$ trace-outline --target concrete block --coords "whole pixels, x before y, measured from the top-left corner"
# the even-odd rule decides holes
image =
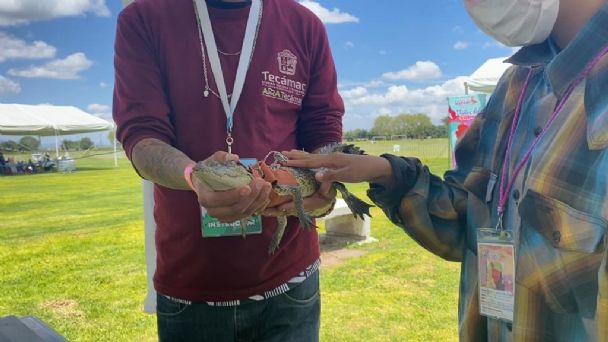
[[[333,211],[323,218],[325,222],[326,232],[327,235],[351,238],[354,240],[368,240],[371,236],[371,219],[367,216],[363,219],[355,218],[343,199],[338,199]]]

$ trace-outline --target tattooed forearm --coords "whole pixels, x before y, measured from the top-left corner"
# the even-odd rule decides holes
[[[174,189],[185,190],[190,189],[183,176],[183,169],[192,161],[184,153],[169,145],[159,140],[149,138],[142,140],[135,145],[132,152],[132,161],[141,176],[160,185]]]

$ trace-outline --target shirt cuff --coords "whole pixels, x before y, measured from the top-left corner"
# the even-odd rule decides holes
[[[379,207],[385,209],[389,209],[400,204],[402,198],[413,188],[417,181],[421,164],[419,160],[415,158],[400,157],[389,154],[380,155],[389,161],[392,169],[394,180],[393,186],[386,188],[378,184],[370,183],[370,187],[367,192],[368,197]]]

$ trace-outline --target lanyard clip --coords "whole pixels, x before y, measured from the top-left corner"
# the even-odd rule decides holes
[[[500,231],[504,230],[503,225],[503,213],[499,213],[498,220],[495,228],[498,232],[500,229]]]
[[[233,138],[231,133],[229,132],[228,131],[226,141],[228,149],[228,154],[232,154],[232,145],[234,142],[234,138]]]

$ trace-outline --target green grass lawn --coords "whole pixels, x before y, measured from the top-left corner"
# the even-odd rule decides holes
[[[0,315],[36,315],[71,341],[156,341],[155,317],[142,313],[142,302],[146,291],[141,184],[125,157],[119,159],[119,167],[115,169],[110,155],[77,160],[78,171],[68,174],[55,173],[21,176],[0,177]],[[379,209],[373,208],[372,234],[379,242],[349,247],[367,252],[363,256],[350,259],[341,265],[321,269],[322,298],[321,336],[323,341],[448,341],[457,339],[458,264],[445,262],[422,249],[386,219]],[[447,167],[447,142],[440,140],[357,143],[371,154],[391,152],[393,144],[401,144],[401,154],[418,156],[440,175]],[[365,199],[366,185],[349,186],[358,195]]]

